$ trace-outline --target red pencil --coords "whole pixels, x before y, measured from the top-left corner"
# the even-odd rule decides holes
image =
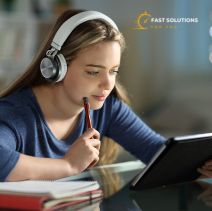
[[[87,126],[88,128],[92,128],[91,118],[90,117],[90,105],[88,101],[88,98],[87,97],[83,97],[84,108],[85,110],[86,118]]]

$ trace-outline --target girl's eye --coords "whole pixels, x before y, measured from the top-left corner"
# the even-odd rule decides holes
[[[116,75],[120,72],[117,70],[112,70],[111,69],[110,74],[115,75]]]
[[[86,71],[87,74],[93,76],[95,76],[100,72],[96,71]]]
[[[99,71],[86,71],[87,74],[91,76],[97,76],[99,73]],[[116,76],[119,72],[117,69],[113,69],[109,71],[109,74],[112,75]]]

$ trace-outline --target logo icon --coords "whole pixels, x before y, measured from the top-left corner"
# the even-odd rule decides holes
[[[151,15],[151,14],[146,11],[142,13],[140,13],[137,17],[136,22],[137,28],[134,29],[143,30],[147,30],[148,28],[147,26],[150,21]]]

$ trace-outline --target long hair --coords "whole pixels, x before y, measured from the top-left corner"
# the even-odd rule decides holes
[[[91,20],[83,23],[76,27],[64,43],[59,53],[63,54],[65,58],[68,65],[74,60],[79,52],[83,49],[91,45],[93,45],[103,41],[115,41],[119,42],[122,52],[125,47],[125,43],[123,35],[118,31],[108,24],[103,21],[99,20]],[[27,69],[23,75],[22,75],[5,90],[1,94],[0,96],[3,97],[8,95],[20,88],[28,86],[36,86],[45,84],[50,83],[41,75],[40,68],[40,64],[41,60],[45,57],[46,53],[51,47],[51,43],[55,35],[59,28],[66,20],[75,15],[83,11],[84,10],[67,10],[60,15],[55,24],[52,28],[47,38],[41,46],[42,46],[40,50],[37,55]],[[111,141],[107,140],[103,141],[102,147],[103,150],[100,151],[100,159],[99,163],[109,163],[113,162],[118,150],[117,151],[118,146],[115,142]],[[117,80],[114,89],[112,92],[114,95],[125,102],[129,101],[123,88]]]

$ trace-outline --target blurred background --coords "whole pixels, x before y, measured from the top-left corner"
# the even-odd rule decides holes
[[[49,30],[52,24],[61,12],[69,8],[78,8],[90,10],[96,10],[105,13],[115,21],[126,38],[127,47],[122,58],[122,64],[120,70],[120,80],[129,93],[132,103],[133,108],[153,129],[167,137],[172,136],[208,132],[212,132],[212,27],[212,0],[159,0],[155,1],[151,0],[133,0],[129,1],[117,0],[85,0],[0,0],[0,89],[4,88],[19,75],[24,72],[36,53]],[[136,29],[136,18],[145,11],[148,11],[152,17],[193,18],[197,18],[199,23],[181,23],[159,24],[162,28],[155,26],[146,30],[140,30]]]

